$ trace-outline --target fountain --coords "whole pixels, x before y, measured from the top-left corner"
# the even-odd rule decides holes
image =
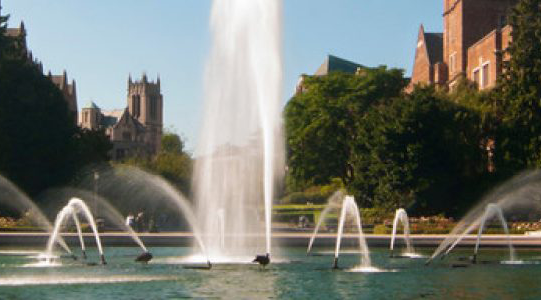
[[[53,226],[34,202],[19,189],[10,181],[6,178],[0,175],[0,202],[6,206],[14,209],[21,213],[29,213],[28,215],[33,223],[41,227],[50,234],[52,234]],[[73,253],[62,237],[59,237],[58,242],[64,250],[70,254]]]
[[[283,147],[280,135],[281,81],[281,2],[264,0],[241,1],[237,0],[215,0],[212,5],[211,18],[212,48],[206,69],[205,110],[201,134],[196,153],[197,157],[194,173],[194,194],[197,205],[197,214],[205,245],[212,261],[251,261],[254,252],[265,252],[264,257],[271,257],[271,207],[274,195],[275,181],[283,171]],[[216,208],[223,208],[224,224],[223,229],[215,225]],[[225,244],[221,242],[220,236],[227,237]]]
[[[340,249],[344,226],[348,214],[354,216],[355,223],[358,230],[359,246],[361,257],[361,265],[355,269],[367,270],[372,269],[371,265],[371,261],[367,244],[363,233],[362,226],[361,218],[359,210],[353,196],[346,196],[343,202],[340,216],[337,236],[335,252],[333,265],[333,269],[338,269],[338,261]]]
[[[311,250],[320,228],[327,216],[331,211],[339,209],[342,204],[343,200],[345,196],[343,190],[338,190],[328,199],[327,204],[321,213],[313,233],[310,239],[309,244],[307,250],[307,254],[310,254]]]
[[[58,240],[62,226],[66,221],[68,216],[80,213],[84,214],[92,229],[96,240],[96,244],[98,248],[101,263],[106,265],[106,263],[101,243],[100,238],[94,218],[90,210],[85,203],[85,202],[80,199],[76,198],[72,198],[65,207],[61,209],[56,218],[53,232],[48,241],[46,250],[45,255],[46,260],[50,262],[53,256],[53,248],[55,244]],[[80,234],[80,227],[78,227],[78,231]],[[82,242],[82,247],[84,244]]]
[[[486,218],[490,218],[496,215],[503,221],[503,213],[509,216],[523,216],[540,210],[541,206],[541,171],[535,170],[533,171],[526,171],[514,177],[491,191],[472,209],[464,216],[447,237],[446,237],[427,261],[426,264],[432,263],[433,259],[441,255],[442,259],[459,243],[476,228],[479,228]],[[514,260],[512,251],[510,246],[510,256],[512,261]],[[511,238],[507,235],[508,242]],[[502,222],[503,226],[505,226],[506,222]]]
[[[393,223],[392,235],[390,245],[390,257],[411,257],[415,255],[414,249],[411,242],[410,235],[410,229],[408,217],[406,211],[402,208],[396,210],[395,217]],[[403,226],[404,238],[406,246],[405,252],[398,256],[394,256],[394,246],[396,235],[399,220]]]
[[[73,188],[61,188],[57,189],[51,189],[41,196],[48,201],[51,205],[50,209],[56,208],[56,210],[60,210],[54,206],[60,203],[64,203],[74,197],[82,199],[91,199],[95,202],[95,207],[100,207],[99,213],[101,218],[103,218],[117,227],[123,229],[123,231],[127,232],[134,242],[140,247],[143,252],[140,256],[143,255],[144,258],[148,258],[150,253],[136,232],[134,231],[132,227],[128,226],[125,221],[125,217],[103,197],[92,192],[85,190]],[[73,214],[74,222],[79,231],[78,219],[77,214]],[[82,246],[84,249],[84,240],[82,240],[82,234],[79,234]],[[85,256],[85,252],[83,250],[83,256]]]
[[[512,262],[515,261],[515,252],[509,234],[507,223],[505,219],[502,211],[498,204],[487,204],[487,206],[478,230],[478,234],[473,257],[472,261],[475,263],[477,262],[477,255],[480,243],[482,233],[485,226],[486,221],[494,216],[498,217],[500,221],[505,234],[507,237],[510,259],[508,260]]]

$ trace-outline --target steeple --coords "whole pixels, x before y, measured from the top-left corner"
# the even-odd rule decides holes
[[[160,76],[158,73],[157,78],[157,85],[159,89],[160,86]]]

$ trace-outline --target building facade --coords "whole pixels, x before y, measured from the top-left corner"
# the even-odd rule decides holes
[[[509,45],[511,38],[511,30],[506,21],[511,8],[516,4],[517,0],[444,0],[443,25],[443,33],[427,33],[422,25],[420,26],[411,81],[409,90],[416,84],[434,84],[445,87],[453,88],[460,78],[465,78],[476,83],[480,89],[490,88],[494,86],[498,77],[502,72],[503,52]]]
[[[72,118],[74,126],[78,124],[77,115],[78,117],[77,97],[75,80],[72,79],[71,83],[68,83],[68,79],[66,71],[64,70],[62,75],[52,75],[50,71],[47,76],[60,90],[66,102],[69,113]],[[26,37],[28,36],[23,22],[21,22],[18,28],[7,28],[5,33],[8,37],[20,39],[21,43],[21,50],[27,58],[29,63],[33,64],[43,73],[43,67],[40,61],[34,58],[31,51],[27,47]]]
[[[95,103],[91,102],[81,109],[80,127],[93,130],[103,129],[112,141],[113,147],[111,154],[111,159],[120,160],[131,156],[138,155],[149,156],[154,155],[159,151],[163,128],[163,98],[160,88],[160,77],[154,82],[149,81],[145,73],[140,81],[132,81],[131,75],[128,80],[127,99],[127,106],[124,110],[102,111]]]

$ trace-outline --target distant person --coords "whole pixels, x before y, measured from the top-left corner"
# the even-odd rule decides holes
[[[126,221],[126,225],[133,229],[133,228],[135,224],[135,217],[131,213],[127,216]]]

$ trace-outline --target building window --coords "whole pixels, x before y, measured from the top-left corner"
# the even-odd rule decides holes
[[[140,115],[140,95],[133,95],[132,98],[132,113],[135,118],[138,118]]]
[[[484,88],[488,87],[489,83],[489,63],[486,63],[482,66],[481,79],[482,88]]]
[[[480,70],[481,69],[478,68],[474,69],[473,74],[473,81],[478,85],[476,86],[481,87],[480,78]]]
[[[455,74],[456,70],[456,52],[452,54],[451,54],[449,58],[449,63],[450,73],[451,75]]]
[[[157,97],[153,96],[151,97],[150,98],[150,115],[152,120],[156,120],[157,118]]]

